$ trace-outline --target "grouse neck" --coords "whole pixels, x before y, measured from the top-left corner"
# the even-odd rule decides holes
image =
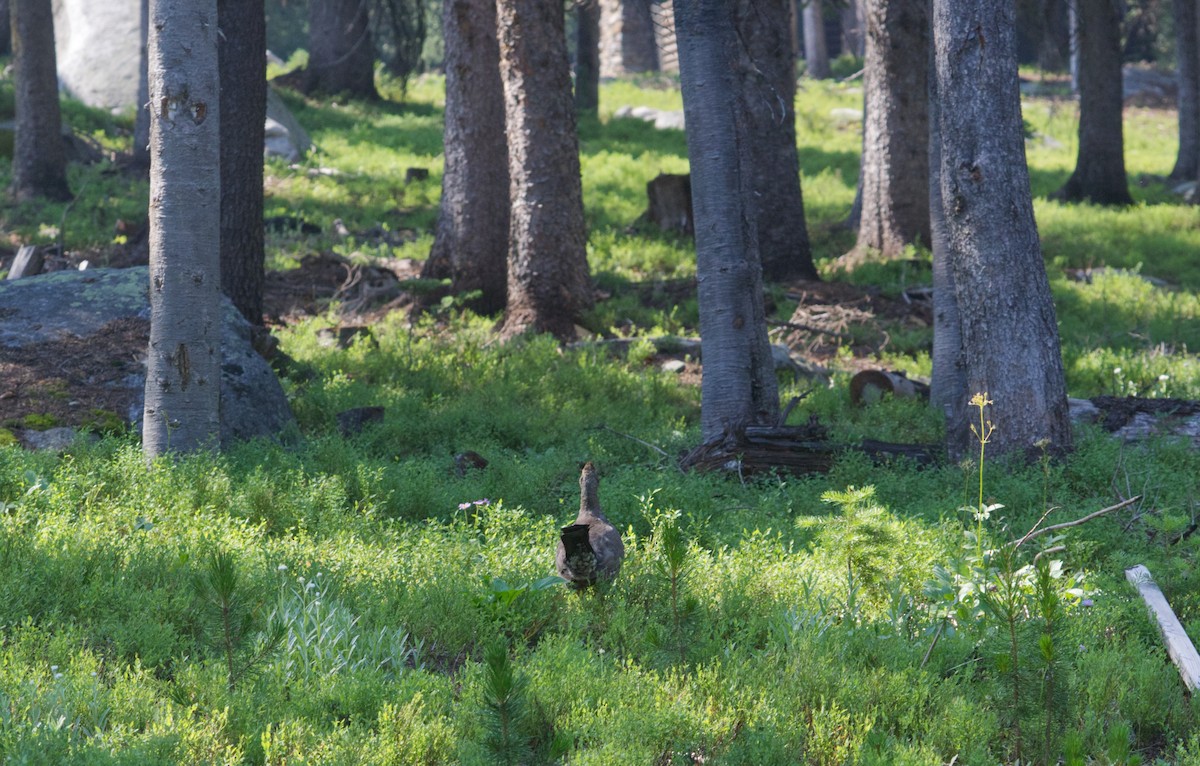
[[[579,514],[579,519],[592,518],[603,521],[607,521],[601,509],[598,494],[598,477],[593,465],[589,462],[584,467],[580,481],[581,498]]]

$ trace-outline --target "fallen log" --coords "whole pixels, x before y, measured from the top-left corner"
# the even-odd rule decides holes
[[[1166,645],[1169,656],[1179,671],[1182,679],[1189,691],[1195,691],[1200,685],[1200,656],[1157,584],[1153,580],[1149,571],[1144,565],[1138,565],[1125,571],[1127,580],[1136,588],[1155,618]]]
[[[930,392],[929,385],[921,381],[909,379],[904,373],[881,369],[861,370],[852,377],[849,385],[850,397],[853,404],[860,406],[877,403],[887,394],[897,398],[919,398],[928,399]]]
[[[709,440],[693,449],[680,460],[681,470],[712,471],[723,470],[734,471],[743,476],[783,469],[793,474],[826,473],[831,469],[838,455],[849,450],[862,452],[880,463],[899,458],[910,459],[922,465],[932,463],[941,450],[937,445],[892,443],[874,440],[864,440],[856,444],[840,444],[828,440],[828,429],[814,419],[805,424],[794,426],[744,426],[728,429],[721,435]]]
[[[1071,418],[1078,421],[1095,422],[1105,430],[1127,442],[1140,441],[1155,436],[1176,436],[1190,439],[1195,446],[1200,447],[1200,401],[1170,398],[1155,398],[1099,396],[1091,399],[1073,399],[1069,401]]]

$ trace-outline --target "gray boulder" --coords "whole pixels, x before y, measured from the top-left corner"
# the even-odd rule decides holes
[[[140,0],[53,0],[58,74],[61,88],[68,95],[90,106],[121,110],[133,108],[137,103],[141,40],[140,25]],[[270,156],[282,156],[293,162],[299,160],[311,147],[310,139],[280,98],[269,87],[264,151]],[[0,151],[3,147],[4,136],[0,134]]]
[[[136,103],[140,52],[140,0],[53,0],[57,64],[61,87],[69,95],[91,106],[113,108],[126,108]]]
[[[61,271],[13,281],[0,281],[0,362],[6,351],[15,353],[34,345],[94,339],[93,347],[103,347],[111,328],[144,321],[146,334],[149,329],[148,269],[144,266],[125,269],[91,269],[84,271]],[[280,382],[267,362],[253,349],[251,326],[226,298],[222,336],[221,441],[224,446],[239,440],[280,435],[294,420]],[[132,373],[114,381],[102,382],[109,401],[118,400],[125,406],[112,409],[139,425],[143,409],[146,347],[139,341],[134,347],[112,348],[114,365],[133,356],[140,360]],[[71,381],[67,396],[85,401],[93,380],[67,371],[73,360],[50,360],[59,376]]]
[[[265,127],[264,152],[269,156],[279,156],[290,162],[299,161],[312,146],[311,140],[306,132],[288,109],[281,98],[274,89],[268,86],[267,91],[267,116]]]

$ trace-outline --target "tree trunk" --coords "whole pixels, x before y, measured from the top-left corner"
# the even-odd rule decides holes
[[[944,415],[947,423],[962,422],[962,408],[966,406],[969,396],[966,383],[961,329],[941,187],[941,154],[940,111],[933,45],[926,51],[929,59],[928,95],[929,107],[929,196],[932,262],[933,312],[934,329],[930,391],[930,405]]]
[[[72,197],[66,177],[66,160],[63,140],[56,65],[54,26],[51,0],[10,0],[10,20],[12,33],[15,103],[15,131],[13,157],[13,193],[18,201],[41,197],[54,200],[66,200]]]
[[[335,95],[343,94],[358,98],[371,99],[379,98],[374,83],[374,49],[369,27],[367,0],[309,0],[309,59],[306,71],[305,91]]]
[[[1085,201],[1106,205],[1123,205],[1133,203],[1128,188],[1123,152],[1122,108],[1123,104],[1120,35],[1120,11],[1115,0],[1077,0],[1077,42],[1079,46],[1079,77],[1080,109],[1078,158],[1075,171],[1062,188],[1055,193],[1055,197],[1067,201]]]
[[[802,19],[803,19],[805,63],[808,76],[814,79],[827,79],[831,77],[830,65],[825,35],[822,4],[822,0],[804,0]]]
[[[843,44],[843,50],[854,56],[865,57],[865,7],[867,0],[849,0],[841,12],[841,20]]]
[[[779,411],[777,385],[766,328],[755,210],[750,205],[752,187],[745,99],[739,88],[741,81],[736,69],[746,65],[739,53],[739,42],[730,4],[717,0],[675,0],[675,15],[696,225],[697,275],[703,362],[701,425],[704,442],[720,436],[724,431],[751,424],[775,424]]]
[[[138,83],[134,137],[132,152],[132,166],[148,173],[150,165],[150,122],[147,45],[149,21],[149,0],[139,0],[140,18],[140,37]]]
[[[493,313],[503,309],[506,301],[506,278],[510,212],[508,194],[509,185],[508,152],[506,141],[504,92],[500,76],[495,0],[444,0],[443,31],[445,46],[446,98],[444,126],[444,169],[440,211],[434,242],[422,276],[451,279],[451,290],[457,294],[479,290],[482,296],[472,306],[482,313]]]
[[[527,331],[548,332],[565,341],[575,337],[575,324],[594,301],[587,263],[579,155],[564,26],[564,9],[560,0],[497,0],[501,76],[505,100],[509,163],[511,214],[507,282],[507,311],[500,334],[507,338]]]
[[[143,450],[149,461],[167,452],[186,452],[217,445],[219,437],[219,409],[221,346],[219,227],[220,223],[220,116],[217,45],[218,33],[217,0],[152,0],[149,40],[149,73],[152,110],[150,213],[150,278],[151,326],[147,365],[143,435]]]
[[[1042,35],[1038,50],[1038,65],[1043,71],[1058,72],[1064,71],[1068,65],[1070,41],[1069,24],[1069,17],[1066,0],[1042,0]]]
[[[1200,42],[1198,36],[1197,0],[1177,0],[1173,3],[1176,37],[1176,53],[1179,86],[1178,107],[1179,150],[1176,163],[1170,175],[1171,180],[1196,180],[1200,172]]]
[[[1024,143],[1017,71],[1013,4],[999,0],[933,0],[940,144],[940,186],[950,259],[959,313],[967,392],[984,393],[994,402],[988,416],[997,426],[989,444],[989,454],[1032,449],[1039,440],[1047,439],[1052,452],[1070,449],[1071,439],[1061,353],[1055,315],[1034,219]],[[947,424],[947,448],[954,460],[970,453],[973,446],[969,418],[959,415]],[[956,413],[967,413],[966,407],[956,406]]]
[[[600,53],[602,77],[619,77],[658,69],[657,45],[650,7],[651,0],[598,0],[600,7]]]
[[[737,29],[750,60],[738,68],[741,79],[739,86],[746,104],[747,148],[752,171],[749,177],[758,233],[760,260],[765,278],[777,281],[795,278],[819,279],[813,260],[804,214],[796,144],[795,115],[795,70],[788,25],[790,0],[740,0],[735,5]]]
[[[11,52],[11,21],[9,4],[9,0],[0,0],[0,56],[9,55]]]
[[[657,49],[657,59],[659,70],[665,73],[678,73],[678,55],[674,25],[674,13],[672,0],[654,0],[650,6]]]
[[[220,265],[222,289],[251,325],[263,325],[264,251],[263,149],[267,94],[266,73],[266,26],[263,0],[218,0],[220,97],[222,118],[220,126],[221,182]]]
[[[902,257],[906,246],[918,241],[930,244],[928,102],[929,0],[865,0],[867,32],[864,94],[865,104],[863,151],[861,164],[862,202],[857,243],[851,260],[858,261],[875,252],[886,259]]]
[[[599,98],[600,60],[599,52],[600,14],[599,0],[578,0],[575,4],[577,25],[576,36],[576,56],[574,101],[577,112],[598,112]]]

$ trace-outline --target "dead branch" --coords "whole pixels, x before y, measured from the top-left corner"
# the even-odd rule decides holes
[[[845,339],[847,335],[843,333],[814,326],[790,321],[768,320],[767,322],[768,326],[777,327],[794,330],[818,333],[832,336],[841,339]]]
[[[1011,545],[1018,547],[1026,542],[1044,534],[1080,525],[1101,516],[1126,507],[1140,500],[1142,496],[1138,495],[1121,502],[1074,520],[1033,530],[1027,534],[1019,541]]]

